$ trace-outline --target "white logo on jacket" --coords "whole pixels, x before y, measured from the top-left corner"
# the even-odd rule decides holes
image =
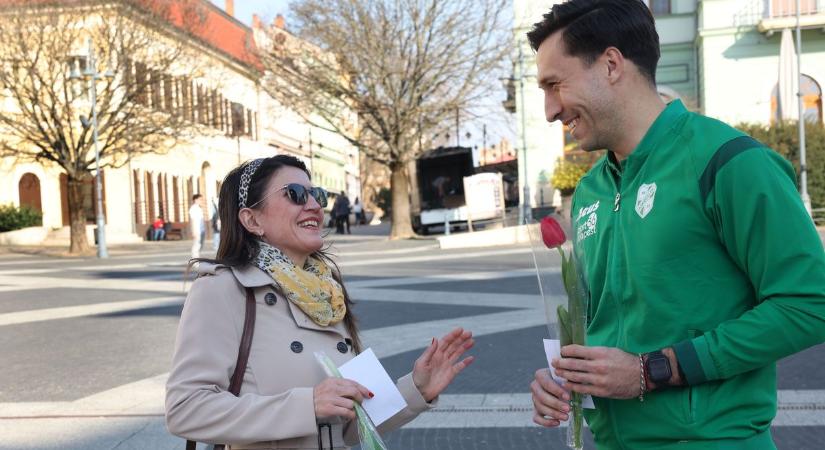
[[[581,225],[577,229],[577,241],[580,242],[593,235],[596,233],[597,215],[594,211],[588,217],[587,221]]]
[[[580,209],[575,220],[577,222],[586,216],[594,212],[598,209],[600,205],[600,200],[588,206]]]
[[[638,215],[643,219],[649,214],[653,207],[657,188],[656,183],[652,183],[648,184],[642,184],[638,189],[635,209]]]

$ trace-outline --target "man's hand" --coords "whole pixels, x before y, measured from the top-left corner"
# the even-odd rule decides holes
[[[575,392],[606,398],[627,399],[639,396],[641,389],[641,370],[638,356],[616,348],[604,347],[587,347],[579,345],[568,345],[561,348],[561,358],[552,360],[552,364],[558,376],[568,380],[564,387]]]

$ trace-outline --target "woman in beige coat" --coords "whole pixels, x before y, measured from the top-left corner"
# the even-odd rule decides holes
[[[326,377],[313,352],[323,351],[339,366],[362,350],[351,306],[336,266],[322,251],[323,242],[321,234],[326,194],[321,188],[310,187],[310,175],[303,163],[293,157],[281,155],[249,162],[231,171],[221,187],[219,211],[223,229],[216,261],[202,261],[184,307],[178,331],[171,374],[166,385],[166,423],[171,433],[196,441],[231,444],[232,449],[318,449],[320,426],[332,426],[332,446],[323,431],[325,448],[343,449],[358,442],[353,403],[374,396],[367,388],[351,380]],[[473,358],[460,358],[473,344],[471,333],[458,328],[440,339],[434,339],[415,363],[412,372],[396,382],[408,406],[378,428],[379,432],[394,430],[434,405],[436,398]],[[227,390],[235,366],[244,323],[246,287],[254,291],[256,317],[250,353],[239,397]]]

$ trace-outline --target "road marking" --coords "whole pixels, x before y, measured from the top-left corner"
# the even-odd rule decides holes
[[[355,261],[347,261],[343,259],[338,263],[342,267],[350,267],[363,266],[382,265],[398,263],[403,263],[426,262],[448,260],[495,256],[527,254],[531,253],[530,248],[517,248],[513,249],[464,253],[454,253],[438,255],[413,257],[405,257],[389,258]]]
[[[168,372],[98,393],[72,402],[38,402],[0,403],[0,421],[31,420],[118,417],[160,417],[164,416],[165,384]],[[450,428],[533,427],[531,393],[508,393],[504,394],[447,394],[440,396],[437,408],[423,414],[404,428]],[[778,395],[778,412],[772,426],[825,426],[825,390],[779,390]]]
[[[35,257],[31,257],[27,256],[20,259],[16,259],[11,261],[4,261],[0,262],[0,266],[25,265],[42,264],[51,263],[58,264],[69,263],[73,262],[84,261],[84,259],[59,259],[55,258],[43,259],[35,259]],[[27,261],[26,258],[31,258],[35,260]]]
[[[350,252],[345,252],[340,255],[335,255],[338,257],[342,257],[347,258],[357,256],[376,256],[392,254],[404,254],[413,253],[431,250],[437,251],[441,248],[436,244],[406,248],[402,248],[387,250],[358,251]]]
[[[390,258],[347,260],[348,257],[357,253],[345,254],[337,259],[340,267],[355,267],[401,263],[425,262],[483,257],[526,254],[531,252],[529,248],[514,248],[512,249],[485,251],[465,253],[451,253],[435,255],[412,257],[407,256]],[[71,271],[97,271],[104,270],[108,271],[130,269],[137,269],[151,267],[180,267],[183,272],[189,260],[183,260],[179,262],[155,264],[147,263],[132,263],[113,265],[104,265],[100,264],[77,266],[62,266],[44,269],[25,269],[0,271],[0,275],[4,276],[36,274]],[[411,249],[398,249],[381,252],[359,252],[360,255],[373,255],[395,253],[403,254],[432,249],[425,247]],[[154,258],[165,255],[143,255],[142,258]],[[181,254],[172,254],[177,257]]]
[[[158,307],[178,305],[183,304],[183,298],[179,296],[171,296],[129,301],[103,303],[75,306],[23,311],[0,314],[0,326],[13,325],[43,321],[121,312]]]
[[[177,281],[169,281],[137,279],[98,278],[92,279],[45,277],[6,276],[0,273],[0,292],[18,291],[49,288],[106,289],[163,292],[185,292],[190,283],[185,284],[183,280]]]
[[[347,289],[360,288],[368,288],[390,286],[401,286],[436,283],[451,281],[463,281],[486,280],[509,278],[515,278],[529,276],[535,276],[535,269],[519,269],[507,271],[496,271],[462,272],[431,275],[420,277],[408,277],[386,278],[371,280],[362,280],[345,282]],[[560,268],[547,272],[550,273],[560,273]]]
[[[505,312],[413,323],[366,330],[361,333],[362,340],[367,347],[371,347],[379,358],[387,357],[422,348],[429,344],[433,337],[442,335],[456,327],[463,327],[471,330],[474,337],[522,329],[536,326],[547,325],[543,308],[532,308]],[[541,342],[536,342],[537,348]]]
[[[537,295],[516,294],[508,293],[491,293],[436,291],[426,291],[406,289],[348,288],[348,293],[355,302],[364,301],[398,302],[407,303],[456,305],[469,306],[492,307],[535,308],[542,306],[541,297]]]

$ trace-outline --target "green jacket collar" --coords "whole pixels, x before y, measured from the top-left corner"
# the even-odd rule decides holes
[[[644,162],[652,150],[656,148],[664,137],[670,134],[674,127],[682,123],[682,119],[688,111],[680,100],[675,100],[668,104],[653,123],[632,153],[620,164],[615,158],[613,152],[608,152],[606,160],[609,167],[618,173],[640,167]]]

